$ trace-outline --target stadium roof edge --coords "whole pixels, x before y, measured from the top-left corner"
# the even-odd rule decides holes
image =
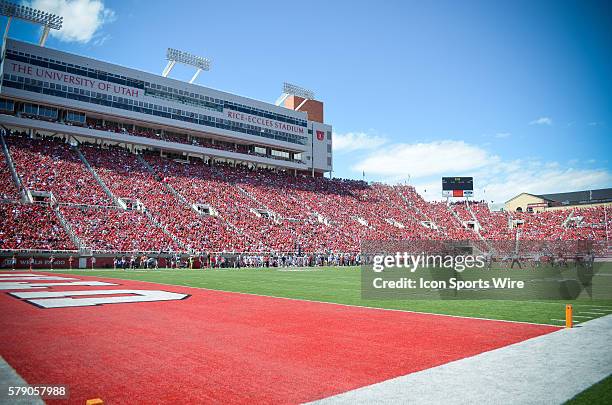
[[[508,200],[503,203],[506,204],[515,199],[523,195],[527,195],[539,198],[543,198],[540,196],[535,194],[524,192],[522,192],[514,196]]]
[[[569,201],[571,202],[586,201],[594,200],[592,201],[608,200],[612,200],[612,188],[606,188],[604,189],[596,189],[577,191],[571,192],[553,193],[538,195],[538,197],[551,201],[556,202]]]
[[[593,202],[612,201],[612,188],[605,188],[601,189],[595,189],[578,191],[543,194],[536,194],[524,192],[518,194],[506,201],[505,204],[523,195],[527,195],[542,199],[551,202],[561,202],[568,201],[570,204],[575,203],[593,201]]]

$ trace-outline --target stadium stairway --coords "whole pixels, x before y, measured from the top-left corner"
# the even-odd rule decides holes
[[[256,208],[260,209],[264,209],[268,211],[272,212],[268,206],[260,201],[250,193],[243,189],[243,188],[236,184],[234,184],[234,187],[242,194],[257,204]]]
[[[51,207],[67,235],[68,235],[70,239],[77,249],[81,251],[87,248],[76,234],[69,223],[64,217],[59,208],[59,204],[52,204]]]
[[[245,190],[237,184],[232,184],[239,192],[252,201],[257,204],[256,209],[262,209],[267,211],[270,215],[269,219],[277,223],[279,223],[284,219],[281,215],[276,212],[272,210],[265,204],[260,201],[254,196],[252,194]]]
[[[484,237],[481,235],[480,230],[482,226],[480,222],[471,207],[471,206],[467,200],[466,201],[466,207],[471,216],[475,222],[477,226],[474,229],[474,231],[477,235],[480,240],[485,241]]]
[[[79,146],[73,146],[73,149],[76,153],[79,158],[83,163],[90,173],[92,174],[96,181],[100,186],[108,197],[112,200],[115,205],[123,209],[126,208],[125,204],[118,199],[99,176],[94,168],[90,164],[86,158],[78,147]]]
[[[150,220],[178,244],[185,249],[192,249],[190,247],[176,236],[171,233],[167,228],[154,219],[152,215],[145,209],[145,213]],[[163,187],[180,201],[199,215],[202,215],[194,209],[192,204],[180,193],[173,187],[165,182],[160,181]],[[146,161],[142,155],[138,154],[136,157],[143,165],[158,181],[160,180],[154,168]],[[235,231],[240,235],[244,235],[242,231],[228,220],[220,213],[218,213],[217,217],[222,220],[225,225]]]
[[[81,160],[105,192],[112,200],[116,206],[123,210],[127,209],[125,203],[114,194],[98,174],[78,147],[76,145],[74,149]],[[182,248],[186,250],[190,250],[190,247],[182,240],[168,230],[166,226],[157,221],[145,207],[143,212],[149,221],[174,241]],[[77,242],[72,241],[81,249],[85,247],[72,230],[68,222],[64,220],[61,211],[57,210],[58,217],[66,229],[70,237],[76,238]],[[149,164],[139,155],[136,156],[140,161],[151,173],[155,174]],[[182,197],[174,190],[165,185],[168,190],[178,197]],[[181,201],[186,202],[186,201],[183,197]]]
[[[575,209],[571,209],[571,210],[568,215],[564,220],[561,225],[563,228],[567,228],[570,221],[572,220]]]
[[[406,205],[407,206],[397,205],[397,207],[400,211],[406,215],[409,221],[413,221],[424,227],[424,226],[417,216],[415,216],[411,209],[420,214],[418,208],[409,203],[402,194],[393,187],[392,188]],[[380,195],[388,201],[391,205],[395,204],[388,193],[380,193]],[[422,217],[429,219],[427,216],[421,213]]]
[[[188,200],[171,186],[165,182],[160,182],[164,188],[177,198],[177,199],[191,208],[192,207]],[[153,167],[146,161],[142,155],[138,154],[136,157],[143,165],[158,181],[160,180],[157,175]]]
[[[182,248],[188,251],[192,250],[190,246],[189,246],[183,241],[175,235],[168,230],[166,226],[157,221],[145,206],[143,212],[149,220],[152,223],[156,226],[165,234],[178,244]]]
[[[404,202],[405,203],[408,210],[413,210],[419,214],[424,218],[425,218],[430,222],[435,225],[436,229],[440,232],[441,232],[439,226],[424,212],[417,207],[417,206],[407,199],[405,195],[398,189],[394,188],[396,192]],[[416,221],[417,220],[419,219],[415,217]]]
[[[244,232],[239,228],[229,221],[220,213],[218,213],[217,216],[219,218],[230,228],[236,232],[241,236],[244,236]]]
[[[482,227],[481,226],[480,222],[473,211],[471,207],[471,205],[467,199],[466,201],[466,208],[467,210],[470,214],[472,218],[477,225],[478,228]]]
[[[159,180],[158,176],[159,177],[153,168],[144,158],[141,154],[136,154],[136,157],[137,159],[157,180]]]
[[[162,186],[183,203],[187,205],[191,208],[189,202],[172,187],[164,182],[160,181],[161,180],[158,175],[154,170],[152,166],[147,162],[141,154],[137,154],[136,157],[139,162],[152,174],[154,178],[162,184]],[[157,221],[149,211],[145,208],[144,213],[150,221],[158,227],[168,236],[184,249],[188,250],[192,250],[191,246],[189,246],[183,241],[178,237],[168,230],[166,226]]]
[[[569,214],[562,223],[561,225],[563,229],[563,234],[562,232],[561,238],[563,238],[567,232],[569,223],[573,217],[574,211],[576,210],[572,209],[571,209]]]
[[[192,209],[193,209],[193,206],[182,194],[169,184],[165,182],[161,182],[166,189],[178,199]],[[222,213],[218,211],[217,216],[225,225],[227,227],[231,229],[241,236],[245,236],[244,232],[225,217]],[[143,156],[137,154],[137,159],[142,162],[144,166],[151,173],[156,177],[156,173],[154,167],[150,163],[146,161]],[[198,211],[197,214],[201,215]]]
[[[471,231],[476,234],[478,233],[475,230],[470,228],[466,225],[465,225],[463,221],[457,213],[452,207],[451,205],[447,204],[446,206],[448,210],[452,215],[453,217],[457,222],[459,226],[465,229],[467,229]]]
[[[18,189],[21,196],[22,200],[27,200],[27,194],[24,189],[21,179],[15,168],[14,162],[11,155],[5,140],[4,135],[6,132],[10,132],[3,127],[0,133],[0,141],[3,152],[13,180]],[[26,202],[32,202],[31,200]]]

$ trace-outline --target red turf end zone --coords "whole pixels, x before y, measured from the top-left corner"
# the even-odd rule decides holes
[[[122,289],[161,290],[191,295],[186,300],[117,304],[88,307],[42,309],[4,292],[0,293],[0,354],[29,384],[67,384],[70,388],[70,403],[83,404],[86,399],[102,398],[106,404],[137,403],[300,403],[315,400],[413,372],[429,368],[558,330],[557,327],[460,318],[335,305],[130,281],[66,275],[80,279],[113,282],[121,285],[110,287],[52,287],[43,291]]]

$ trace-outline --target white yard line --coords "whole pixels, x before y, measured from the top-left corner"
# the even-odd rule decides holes
[[[551,318],[552,321],[556,321],[561,322],[564,324],[565,324],[566,320],[562,319],[557,319]],[[581,323],[581,321],[573,321],[573,323]]]
[[[591,305],[583,304],[576,304],[576,306],[584,307],[588,307],[593,309],[606,310],[612,310],[612,306]]]

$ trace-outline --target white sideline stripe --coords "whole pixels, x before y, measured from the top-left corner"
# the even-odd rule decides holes
[[[86,277],[109,278],[116,280],[132,281],[139,282],[162,285],[177,287],[181,287],[205,290],[253,296],[264,297],[288,300],[297,301],[318,303],[348,307],[362,308],[366,309],[421,314],[466,319],[471,319],[491,321],[524,324],[551,326],[558,327],[559,325],[543,323],[539,323],[523,321],[515,321],[499,319],[443,314],[427,312],[406,310],[365,306],[363,305],[348,304],[298,298],[294,298],[259,294],[224,290],[201,287],[187,286],[180,284],[172,284],[132,279],[125,279],[105,276],[101,277],[93,275],[85,275]],[[70,274],[68,273],[58,273],[61,274]]]
[[[612,307],[608,306],[594,305],[586,305],[580,304],[580,306],[585,307],[594,308],[592,309],[608,310],[612,310]]]
[[[572,304],[575,310],[578,310],[583,308],[588,309],[602,310],[609,311],[612,313],[612,306],[603,306],[599,305],[595,306],[577,302]],[[565,307],[565,303],[561,301],[554,302],[538,301],[533,301],[531,300],[526,302],[542,304],[547,304],[561,306]]]
[[[612,339],[612,315],[585,322],[580,328],[564,329],[498,349],[422,371],[392,379],[310,403],[320,405],[385,403],[383,404],[506,404],[562,404],[581,392],[612,374],[612,351],[606,343]]]
[[[610,313],[604,312],[596,312],[584,311],[579,312],[582,314],[588,314],[605,315]]]
[[[567,321],[563,319],[552,319],[550,320],[557,321],[564,323]],[[581,323],[581,321],[574,320],[573,323]]]
[[[29,384],[6,362],[2,356],[0,356],[0,404],[16,404],[20,405],[23,404],[44,405],[44,403],[39,396],[8,396],[8,387],[29,387]]]

